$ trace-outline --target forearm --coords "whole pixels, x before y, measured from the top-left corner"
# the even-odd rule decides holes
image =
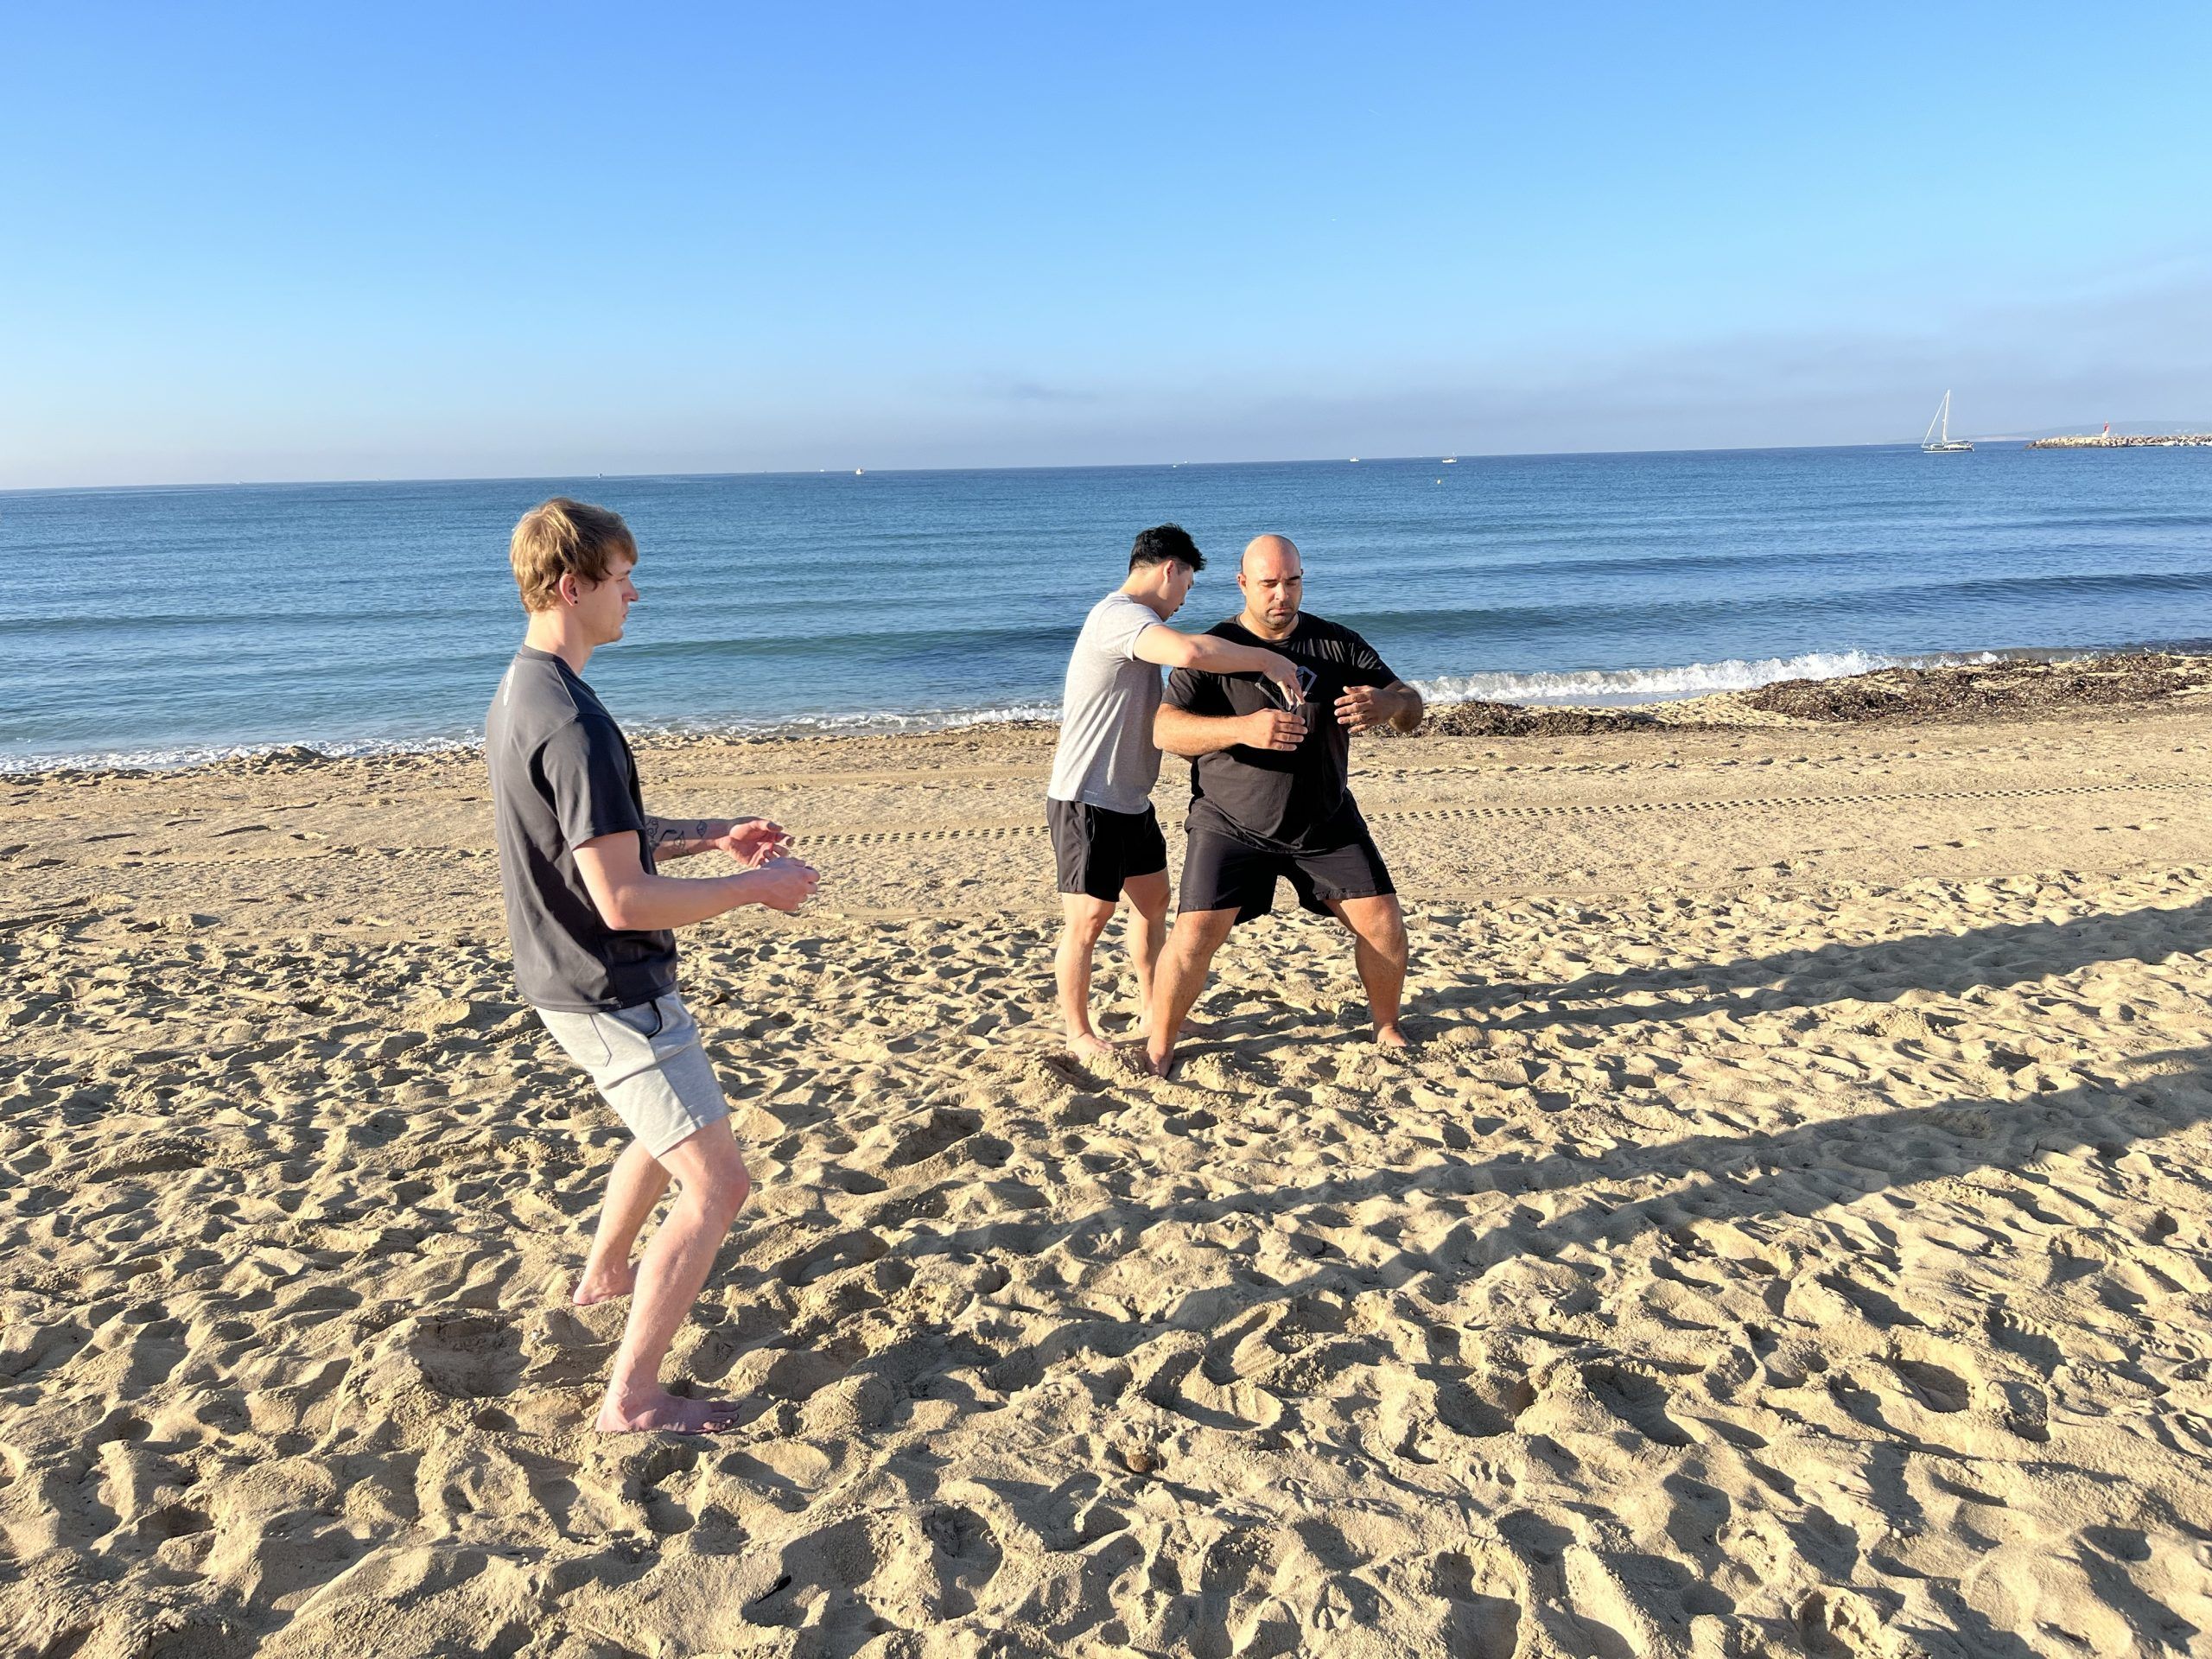
[[[753,882],[751,873],[697,880],[640,873],[626,880],[596,904],[607,925],[626,931],[654,931],[683,927],[705,920],[754,900],[750,895]]]
[[[1276,652],[1266,648],[1245,645],[1208,633],[1185,636],[1189,648],[1187,667],[1201,671],[1224,675],[1262,674],[1275,665]]]
[[[1161,750],[1185,759],[1194,759],[1230,747],[1242,741],[1240,716],[1200,716],[1163,702],[1155,716],[1154,742]]]
[[[644,820],[643,842],[651,849],[657,861],[682,859],[710,850],[720,836],[727,834],[731,825],[728,820],[667,818],[647,815]]]

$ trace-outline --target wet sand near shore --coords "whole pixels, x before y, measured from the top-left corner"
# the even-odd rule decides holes
[[[685,986],[730,1090],[759,1187],[676,1354],[683,1376],[753,1408],[730,1435],[601,1440],[586,1429],[622,1311],[564,1303],[620,1133],[510,990],[481,769],[471,757],[233,764],[165,776],[0,778],[0,1648],[63,1656],[852,1654],[2109,1655],[2202,1650],[2212,1623],[2212,709],[2187,696],[1972,723],[1823,721],[1716,700],[1668,710],[1662,729],[1360,742],[1356,785],[1410,910],[1410,1058],[1374,1049],[1343,936],[1285,906],[1227,946],[1175,1080],[1074,1064],[1053,1040],[1046,727],[824,741],[640,745],[653,810],[774,814],[825,871],[820,899],[796,918],[741,912],[688,936]],[[1158,798],[1175,846],[1183,768],[1170,762]]]

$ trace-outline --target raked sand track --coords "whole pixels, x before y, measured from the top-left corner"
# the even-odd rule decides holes
[[[686,971],[760,1185],[677,1353],[690,1379],[756,1402],[734,1434],[602,1440],[584,1431],[621,1309],[564,1305],[617,1130],[509,991],[480,777],[468,760],[233,766],[173,777],[0,781],[0,1651],[41,1656],[623,1655],[2136,1655],[2212,1649],[2212,715],[2179,710],[1975,728],[1775,729],[1362,746],[1360,791],[1413,909],[1414,1056],[1396,1061],[1367,1045],[1348,950],[1305,918],[1262,923],[1233,940],[1178,1081],[1082,1069],[1054,1052],[1041,732],[646,750],[655,809],[773,812],[823,864],[823,899],[799,918],[728,918],[693,936]]]

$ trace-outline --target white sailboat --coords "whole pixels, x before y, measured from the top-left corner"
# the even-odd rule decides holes
[[[1963,439],[1951,441],[1947,429],[1952,393],[1947,390],[1936,415],[1930,422],[1921,447],[1924,454],[1972,453],[1974,447],[1971,442]]]

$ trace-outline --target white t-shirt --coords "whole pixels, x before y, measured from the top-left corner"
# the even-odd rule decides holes
[[[1048,793],[1050,798],[1134,815],[1146,810],[1159,772],[1160,754],[1153,740],[1154,718],[1160,701],[1160,670],[1135,655],[1138,638],[1161,620],[1149,607],[1118,590],[1101,601],[1090,611],[1071,653],[1065,685],[1060,731]]]

